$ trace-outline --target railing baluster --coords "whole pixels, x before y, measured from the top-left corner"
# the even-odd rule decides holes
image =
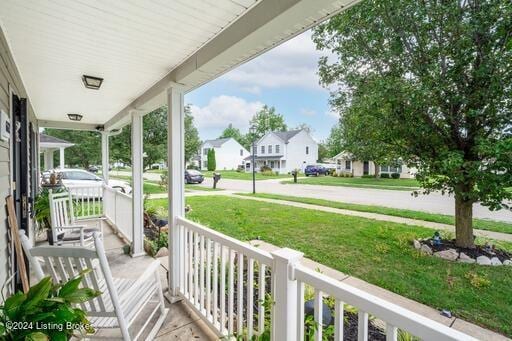
[[[244,267],[243,262],[244,262],[244,258],[243,254],[239,252],[237,256],[238,258],[238,269],[237,302],[237,332],[240,337],[243,331],[243,290],[244,292],[243,285],[243,271]]]
[[[213,312],[213,323],[217,328],[218,322],[218,249],[217,244],[218,243],[214,242],[213,247],[213,300],[212,304]]]
[[[234,264],[234,260],[235,254],[233,250],[230,250],[229,257],[229,263],[228,286],[228,335],[233,335],[233,330],[234,310],[234,269],[235,265]]]
[[[368,339],[368,313],[365,312],[361,310],[359,310],[358,315],[358,341],[367,341]]]
[[[189,263],[188,272],[189,282],[188,286],[189,298],[190,302],[194,301],[193,300],[194,289],[193,282],[193,270],[194,266],[193,261],[193,253],[194,247],[193,240],[194,232],[191,230],[189,230]]]
[[[248,339],[251,340],[253,333],[253,328],[254,308],[253,299],[254,277],[254,259],[248,257],[248,268],[247,291],[247,298],[248,296],[247,303],[247,321]]]
[[[211,241],[208,237],[206,244],[206,318],[211,321],[211,315],[212,317],[211,308],[211,275],[212,277],[211,270]]]
[[[304,288],[305,286],[303,282],[299,281],[298,280],[297,287],[297,310],[298,308],[297,317],[297,338],[299,341],[303,341],[304,339]]]
[[[386,325],[386,341],[397,341],[398,337],[398,329],[394,326],[388,323]]]
[[[344,302],[343,302],[336,298],[335,303],[335,320],[334,333],[335,331],[334,340],[337,341],[343,341],[343,337],[344,331],[343,332],[344,324]]]
[[[315,289],[314,304],[314,317],[316,330],[315,331],[315,341],[322,341],[323,325],[323,295],[321,291],[317,289]]]
[[[198,303],[199,293],[199,246],[198,248],[199,240],[199,235],[196,231],[196,233],[194,233],[194,258],[193,256],[194,264],[194,304],[197,308]]]
[[[204,261],[205,257],[204,250],[204,236],[201,235],[200,238],[200,282],[199,286],[200,304],[200,310],[202,313],[205,308],[205,300],[204,302],[205,294],[204,290],[205,286],[205,266]]]
[[[221,244],[220,249],[220,256],[221,260],[220,265],[221,269],[220,270],[220,293],[219,297],[220,301],[220,329],[221,333],[225,332],[226,323],[225,319],[226,315],[225,303],[226,299],[226,294],[225,296],[226,291],[225,287],[226,279],[226,258],[225,256],[226,252],[229,252],[229,249],[225,249]]]
[[[265,279],[266,266],[260,262],[259,265],[259,274],[258,278],[259,282],[259,286],[258,291],[259,291],[258,298],[259,302],[258,303],[258,331],[259,335],[262,335],[264,331],[265,325],[265,288],[266,284]]]
[[[190,274],[189,265],[190,244],[189,241],[189,230],[185,227],[184,234],[185,251],[184,262],[184,284],[183,288],[185,297],[190,300],[189,289],[189,272]]]

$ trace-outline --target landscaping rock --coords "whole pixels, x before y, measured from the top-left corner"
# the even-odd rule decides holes
[[[512,266],[512,260],[505,260],[503,263],[503,265],[508,266]]]
[[[433,253],[432,249],[427,245],[423,244],[424,245],[421,245],[420,251],[423,253],[428,255],[432,255]]]
[[[491,265],[496,266],[501,266],[502,264],[502,262],[496,257],[492,257],[490,261],[491,261]]]
[[[169,255],[169,251],[168,248],[164,247],[163,247],[159,249],[155,256],[155,258],[164,257]]]
[[[491,261],[488,257],[484,256],[478,256],[476,260],[477,264],[484,265],[491,265]]]
[[[458,261],[463,263],[467,263],[471,264],[476,262],[476,260],[467,255],[463,252],[461,252],[459,256],[459,257]]]
[[[447,260],[454,261],[459,257],[459,256],[458,252],[454,249],[449,249],[445,250],[437,252],[434,253],[434,256],[442,258]]]
[[[414,244],[415,249],[419,249],[421,248],[421,244],[418,240],[414,239],[413,242],[413,246]]]
[[[160,232],[168,232],[168,225],[165,225],[160,228]]]

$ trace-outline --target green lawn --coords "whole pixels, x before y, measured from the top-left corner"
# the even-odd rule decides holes
[[[231,171],[225,170],[227,171],[216,171],[221,174],[221,181],[222,183],[222,178],[227,179],[250,180],[252,180],[252,173],[240,172],[235,171]],[[283,174],[267,176],[260,173],[256,173],[256,180],[260,180],[275,179],[282,178],[284,179],[293,177],[289,174]],[[206,172],[201,171],[205,177],[212,178],[213,176],[213,172],[205,171]]]
[[[196,185],[190,184],[186,184],[185,187],[187,189],[195,190],[200,191],[221,191],[225,189],[219,188],[213,189],[212,187],[208,187]]]
[[[411,247],[412,238],[432,236],[432,230],[425,228],[310,210],[221,196],[210,197],[188,197],[187,202],[192,208],[189,218],[240,240],[248,240],[257,238],[282,247],[290,247],[304,252],[305,256],[321,263],[437,309],[448,309],[456,316],[512,337],[512,296],[509,291],[512,284],[512,267],[489,267],[445,261],[434,257],[423,256]],[[150,205],[166,206],[167,200],[150,200]],[[498,243],[503,247],[512,251],[512,243]]]
[[[320,199],[270,194],[257,194],[237,193],[238,195],[249,196],[253,196],[265,198],[290,201],[323,206],[356,211],[375,213],[393,216],[415,219],[445,224],[454,225],[455,221],[454,216],[448,215],[430,213],[404,209],[399,209],[380,206],[356,204],[324,200]],[[473,219],[474,228],[492,231],[512,234],[512,224],[504,222],[484,219]]]
[[[317,177],[298,178],[298,184],[322,185],[331,186],[343,186],[347,187],[370,188],[382,189],[401,190],[413,190],[418,188],[419,186],[418,182],[414,179],[388,179],[376,178],[344,177],[322,176]],[[282,183],[293,184],[295,183],[292,181],[285,181]]]

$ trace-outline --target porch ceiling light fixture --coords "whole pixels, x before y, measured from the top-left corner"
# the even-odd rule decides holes
[[[82,77],[82,81],[83,81],[85,87],[89,89],[99,90],[100,86],[101,87],[103,80],[103,78],[95,77],[87,75],[83,75]]]
[[[83,115],[79,114],[68,114],[68,118],[73,121],[81,121],[81,120],[83,117]]]

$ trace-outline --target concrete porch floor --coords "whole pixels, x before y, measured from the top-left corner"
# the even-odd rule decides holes
[[[172,304],[166,300],[166,305],[169,310],[167,317],[156,337],[155,340],[217,340],[218,338],[200,318],[200,317],[189,308],[184,301],[178,301]],[[123,247],[125,243],[113,230],[107,222],[101,222],[103,225],[104,244],[107,257],[113,277],[134,279],[141,275],[150,263],[156,259],[148,256],[144,256],[133,258],[123,253]],[[147,319],[153,307],[149,307],[142,311],[129,330],[132,335],[136,335]],[[118,329],[105,329],[96,331],[95,338],[105,339],[120,338],[120,333]],[[165,295],[168,287],[167,280],[167,273],[163,265],[160,269],[160,277],[162,282],[162,286]],[[153,325],[153,321],[146,328],[148,332]],[[145,333],[140,336],[139,340],[145,340]],[[157,313],[153,320],[158,318],[159,313]],[[98,226],[95,222],[92,226]],[[38,243],[39,246],[45,243]]]

